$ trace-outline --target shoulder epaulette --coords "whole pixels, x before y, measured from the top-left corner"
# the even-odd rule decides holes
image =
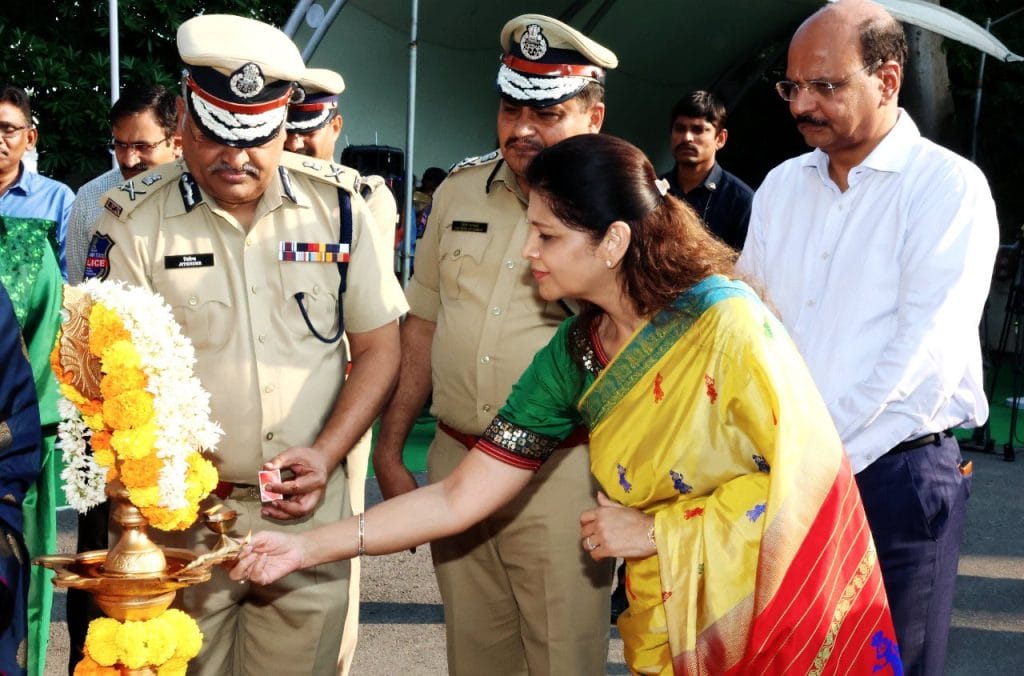
[[[298,173],[309,177],[315,180],[327,183],[344,189],[351,194],[357,192],[360,178],[359,172],[343,165],[289,152],[282,153],[281,166],[294,173]]]
[[[502,159],[501,150],[495,150],[491,152],[480,156],[470,157],[463,160],[453,165],[449,170],[449,174],[472,167],[479,166],[496,162]]]
[[[357,182],[357,189],[364,199],[368,199],[374,192],[382,188],[386,188],[387,184],[384,178],[378,175],[367,175],[361,176]]]
[[[184,161],[179,161],[159,166],[147,172],[128,180],[109,190],[101,196],[103,208],[120,220],[125,221],[136,208],[150,196],[176,183],[179,178],[185,171]]]

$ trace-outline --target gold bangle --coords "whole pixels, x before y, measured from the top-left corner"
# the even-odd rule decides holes
[[[365,516],[363,512],[358,515],[358,541],[357,556],[362,556],[365,552],[364,540],[365,526]]]

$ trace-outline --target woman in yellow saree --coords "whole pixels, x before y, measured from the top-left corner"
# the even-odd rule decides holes
[[[230,575],[266,583],[292,570],[335,558],[395,551],[463,529],[510,498],[559,443],[582,422],[590,429],[591,468],[604,489],[599,508],[581,515],[580,543],[591,556],[626,558],[629,610],[618,619],[629,668],[636,674],[805,673],[902,674],[884,589],[857,490],[835,429],[803,363],[781,325],[744,283],[730,280],[733,252],[709,235],[691,209],[665,193],[647,159],[629,143],[599,134],[571,138],[541,152],[530,166],[530,234],[523,249],[543,298],[580,298],[581,314],[566,321],[529,367],[477,445],[448,479],[381,504],[362,515],[298,537],[258,533]]]

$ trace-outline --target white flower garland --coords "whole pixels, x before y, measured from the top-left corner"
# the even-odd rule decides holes
[[[218,424],[210,420],[210,396],[193,374],[195,359],[194,349],[177,324],[170,309],[160,295],[140,287],[91,279],[77,287],[118,315],[131,336],[132,343],[141,360],[141,368],[148,378],[147,391],[153,396],[154,418],[156,429],[155,455],[163,461],[159,481],[160,496],[159,505],[169,510],[187,508],[186,490],[187,456],[198,449],[213,451],[223,432]],[[88,507],[103,501],[103,488],[106,473],[85,451],[85,427],[80,414],[65,398],[60,404],[64,421],[59,427],[60,443],[68,469],[62,474],[69,503],[81,511],[80,504]],[[74,409],[73,416],[63,415],[69,408]],[[98,491],[101,499],[94,500]]]

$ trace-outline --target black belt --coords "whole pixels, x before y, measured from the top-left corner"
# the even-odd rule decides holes
[[[953,434],[951,430],[946,430],[936,433],[932,433],[910,440],[902,442],[888,451],[888,454],[896,454],[916,449],[929,444],[938,446],[944,437],[949,437]]]

